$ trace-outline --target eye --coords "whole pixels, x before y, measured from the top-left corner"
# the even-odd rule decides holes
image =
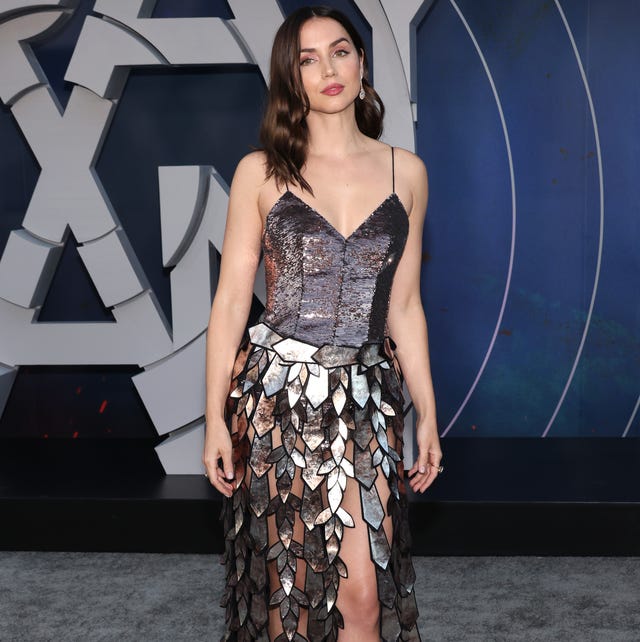
[[[300,65],[302,66],[306,66],[314,62],[314,59],[312,58],[308,57],[300,60]]]
[[[334,56],[344,57],[350,53],[350,51],[346,49],[339,49],[334,52]]]

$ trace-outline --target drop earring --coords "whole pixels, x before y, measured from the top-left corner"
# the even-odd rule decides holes
[[[360,82],[360,87],[359,98],[362,100],[364,100],[365,96],[365,92],[362,81],[363,79],[361,75]]]

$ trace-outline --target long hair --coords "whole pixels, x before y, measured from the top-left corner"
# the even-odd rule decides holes
[[[341,24],[348,34],[359,54],[365,50],[363,40],[347,17],[339,11],[325,6],[311,6],[297,10],[287,17],[276,33],[272,49],[270,65],[270,83],[267,102],[260,130],[260,141],[266,156],[266,178],[275,177],[276,185],[294,183],[313,194],[312,186],[301,176],[301,170],[306,161],[309,135],[306,117],[310,109],[309,99],[304,89],[300,72],[299,56],[300,44],[299,40],[301,28],[306,21],[314,17],[328,17]],[[357,126],[363,134],[377,139],[381,136],[384,113],[384,106],[381,99],[368,81],[368,68],[366,56],[363,52],[363,86],[365,93],[365,99],[355,101],[355,115]]]

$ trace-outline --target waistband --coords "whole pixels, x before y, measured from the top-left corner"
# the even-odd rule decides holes
[[[315,345],[290,337],[284,337],[263,322],[251,326],[248,330],[251,344],[275,351],[284,362],[295,362],[316,363],[326,368],[357,364],[370,367],[392,359],[391,340],[387,337],[385,341],[369,342],[358,347],[327,344],[320,346]]]

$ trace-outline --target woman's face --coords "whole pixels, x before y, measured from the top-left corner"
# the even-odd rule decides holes
[[[335,113],[343,110],[354,102],[360,90],[360,80],[362,72],[362,60],[348,34],[340,23],[330,18],[310,18],[300,29],[300,69],[303,86],[309,99],[310,110],[326,113]]]

